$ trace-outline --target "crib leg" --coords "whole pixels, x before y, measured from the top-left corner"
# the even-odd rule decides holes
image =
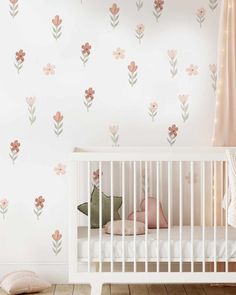
[[[91,284],[91,295],[102,295],[102,283],[98,282],[95,282]]]

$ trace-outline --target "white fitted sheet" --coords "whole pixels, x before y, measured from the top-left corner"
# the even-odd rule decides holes
[[[88,261],[88,250],[87,227],[78,227],[78,261]],[[215,246],[214,245],[214,227],[205,227],[205,257],[206,261],[214,261]],[[184,226],[182,229],[182,255],[183,261],[191,261],[191,226]],[[226,257],[225,227],[217,227],[216,253],[217,257],[217,261],[225,261]],[[194,228],[194,245],[193,249],[194,257],[194,261],[203,261],[203,255],[202,227],[196,226]],[[171,261],[179,261],[180,255],[179,226],[175,226],[171,228]],[[156,230],[148,230],[147,243],[148,261],[157,261],[157,241]],[[160,261],[168,261],[168,229],[160,229],[159,234],[159,257]],[[99,229],[91,229],[90,250],[91,261],[99,261],[99,253],[100,249],[99,236]],[[236,229],[229,226],[228,229],[228,259],[232,261],[236,261]],[[111,236],[102,231],[102,261],[110,261],[111,253]],[[125,256],[125,261],[134,261],[134,236],[125,236],[124,242]],[[113,236],[113,261],[121,262],[123,258],[122,253],[122,236]],[[136,236],[136,261],[145,261],[145,235]]]

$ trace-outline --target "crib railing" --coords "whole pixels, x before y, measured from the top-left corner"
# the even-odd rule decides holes
[[[95,274],[102,282],[104,273],[112,274],[110,282],[138,282],[138,276],[131,276],[142,272],[142,282],[147,282],[155,281],[157,275],[162,282],[204,282],[209,281],[216,282],[233,280],[233,276],[226,276],[229,272],[229,262],[236,262],[236,255],[229,251],[229,227],[227,223],[228,185],[228,173],[225,148],[101,148],[89,149],[89,148],[72,153],[70,183],[69,261],[70,281],[89,282]],[[110,235],[104,233],[103,222],[103,193],[109,196],[111,221],[111,231]],[[114,196],[120,196],[122,200],[122,205],[119,211],[122,227],[122,232],[120,236],[114,235]],[[91,229],[91,218],[94,213],[92,204],[91,195],[94,185],[99,191],[98,211],[99,225],[96,229]],[[145,227],[144,237],[136,234],[137,225],[136,221],[140,202],[143,198],[145,206],[143,214]],[[156,198],[155,206],[156,230],[149,229],[149,203],[150,197]],[[134,212],[134,235],[129,237],[125,235],[125,221],[130,212]],[[168,222],[168,227],[160,230],[160,203]],[[77,210],[77,205],[87,202],[87,217]],[[205,273],[219,275],[206,280]],[[230,227],[230,235],[236,239],[236,232]],[[179,276],[184,272],[184,280]],[[234,246],[230,240],[231,248]]]

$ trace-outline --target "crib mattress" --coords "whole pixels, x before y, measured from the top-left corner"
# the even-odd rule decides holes
[[[136,248],[136,261],[139,262],[145,261],[145,235],[136,236],[135,248],[134,247],[134,236],[125,236],[124,243],[125,261],[134,261],[134,249]],[[84,262],[88,260],[88,250],[87,227],[78,227],[78,261]],[[182,229],[182,257],[183,261],[191,261],[191,255],[192,251],[191,242],[191,226],[184,226]],[[214,255],[215,251],[214,242],[214,227],[205,227],[205,261],[214,261]],[[194,261],[203,261],[203,255],[202,226],[194,226],[194,238],[193,249]],[[225,227],[217,227],[216,253],[217,261],[225,261],[226,255]],[[171,261],[179,261],[180,255],[179,226],[171,227],[171,238],[170,249]],[[147,241],[147,258],[149,262],[153,262],[157,260],[157,235],[156,230],[148,230]],[[159,234],[159,259],[164,262],[168,260],[169,245],[168,244],[168,229],[160,229]],[[100,248],[99,237],[99,229],[91,229],[90,248],[90,255],[91,261],[99,261]],[[236,261],[236,229],[228,226],[228,259],[232,261]],[[111,261],[111,236],[102,231],[102,261]],[[122,236],[113,236],[113,261],[120,262],[123,260],[122,249]]]

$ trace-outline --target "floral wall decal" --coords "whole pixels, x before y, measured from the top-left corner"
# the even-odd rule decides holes
[[[34,207],[34,212],[38,220],[39,220],[41,214],[42,214],[44,206],[45,199],[41,196],[37,197],[39,198],[35,198],[35,204],[34,202],[35,209]]]
[[[218,4],[218,0],[209,0],[209,6],[212,11],[213,11],[217,8]]]
[[[35,115],[36,108],[35,104],[36,98],[34,97],[26,97],[26,101],[28,106],[29,118],[30,124],[33,125],[33,124],[36,120],[36,113]]]
[[[65,175],[66,171],[66,165],[62,164],[63,163],[58,163],[54,168],[54,173],[55,171],[56,175]]]
[[[52,31],[53,37],[57,40],[59,39],[62,34],[62,28],[61,23],[62,25],[62,19],[58,16],[60,15],[56,15],[52,20]]]
[[[55,230],[55,231],[52,235],[52,249],[56,256],[57,255],[58,255],[62,249],[62,235],[59,230]]]
[[[62,113],[58,111],[53,117],[54,121],[54,132],[59,138],[59,136],[63,131],[63,122],[64,116],[61,114]]]
[[[149,116],[151,117],[153,122],[154,122],[154,120],[157,114],[158,105],[155,101],[153,102],[152,102],[149,104],[148,111]]]
[[[217,83],[217,65],[215,64],[210,64],[209,66],[210,74],[211,72],[212,87],[214,91],[216,91]]]
[[[110,124],[109,129],[111,135],[111,139],[113,143],[113,146],[119,146],[118,142],[119,138],[119,133],[118,135],[119,130],[119,126],[117,125],[111,125]]]
[[[18,6],[19,8],[18,0],[10,0],[10,6],[9,4],[10,8],[10,12],[9,10],[11,16],[14,18],[18,13]]]
[[[189,184],[191,183],[191,172],[189,171],[187,175],[185,177],[186,182]],[[196,173],[194,173],[194,178],[193,176],[194,182],[194,183],[198,183],[198,174]]]
[[[173,79],[176,75],[178,71],[177,66],[177,50],[175,50],[171,49],[173,50],[168,50],[167,53],[169,57],[169,61],[171,68],[170,67],[170,72],[172,76]]]
[[[14,141],[10,143],[10,153],[9,155],[11,159],[13,164],[15,164],[15,162],[18,157],[19,151],[20,153],[20,148],[21,144],[18,140],[14,140]]]
[[[136,5],[138,12],[143,6],[143,0],[136,0]]]
[[[202,25],[202,24],[205,20],[206,14],[206,10],[203,8],[199,8],[196,13],[196,18],[198,23],[199,23],[201,29]]]
[[[5,218],[6,213],[7,215],[8,209],[8,204],[9,204],[8,200],[4,198],[5,199],[1,199],[0,202],[0,213],[2,216],[4,220]]]
[[[174,124],[168,128],[168,136],[167,140],[171,147],[172,146],[173,146],[176,140],[176,138],[178,134],[178,127]]]
[[[193,64],[190,64],[188,68],[186,68],[186,72],[187,72],[189,76],[194,76],[198,75],[198,66]]]
[[[163,10],[164,6],[164,0],[155,0],[154,3],[154,8],[153,15],[155,16],[156,20],[156,22],[158,22]]]
[[[43,71],[46,76],[53,75],[55,74],[55,69],[56,69],[55,65],[48,63],[43,69]]]
[[[114,58],[118,60],[119,59],[124,59],[125,57],[125,50],[118,47],[113,53]]]
[[[137,80],[137,73],[138,75],[137,71],[138,67],[135,62],[136,61],[131,61],[129,65],[128,66],[129,83],[132,87],[133,86],[136,84]]]
[[[22,69],[26,53],[25,55],[25,53],[21,48],[19,51],[15,53],[15,64],[14,64],[16,69],[17,69],[18,74],[19,74],[21,69]]]
[[[81,62],[82,61],[84,66],[86,66],[86,64],[88,61],[91,51],[91,45],[87,42],[81,46],[81,54],[82,54],[80,58],[81,58]]]
[[[143,24],[138,24],[140,25],[137,25],[135,30],[136,34],[137,35],[135,35],[139,42],[140,45],[141,43],[141,41],[144,36],[144,32],[145,28]]]
[[[189,105],[188,103],[189,95],[179,95],[179,99],[182,112],[182,116],[183,122],[186,122],[189,117]]]
[[[95,170],[94,170],[92,174],[92,184],[98,188],[99,188],[99,180],[100,174],[99,173],[99,169]]]
[[[87,110],[88,113],[89,111],[89,110],[92,105],[94,98],[95,90],[94,92],[93,88],[89,87],[91,88],[89,88],[86,90],[85,91],[84,104]]]
[[[120,9],[117,5],[116,3],[112,3],[114,4],[109,8],[110,14],[110,23],[113,28],[115,28],[119,23],[119,15]]]

